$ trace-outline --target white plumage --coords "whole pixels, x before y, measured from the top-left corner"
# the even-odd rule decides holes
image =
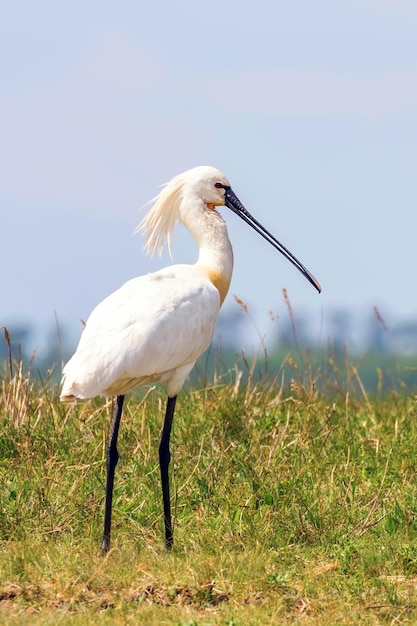
[[[89,398],[99,395],[119,395],[150,382],[166,382],[169,397],[177,394],[197,359],[210,344],[221,304],[225,298],[231,279],[233,264],[233,255],[224,220],[214,207],[224,203],[224,189],[214,187],[215,182],[229,186],[227,179],[216,168],[200,167],[176,177],[167,185],[155,200],[154,207],[142,221],[141,229],[147,236],[145,247],[151,254],[160,251],[165,241],[169,243],[176,221],[180,221],[191,231],[199,247],[199,259],[195,265],[174,265],[160,271],[130,280],[100,303],[90,315],[75,354],[64,368],[61,397],[63,401]]]
[[[105,515],[102,551],[107,552],[110,546],[111,510],[115,468],[118,460],[117,440],[125,393],[145,384],[164,381],[169,395],[159,450],[164,509],[165,543],[169,549],[173,543],[173,533],[171,520],[168,471],[170,458],[169,443],[176,398],[195,362],[210,344],[220,308],[228,292],[233,268],[233,254],[225,223],[215,207],[225,205],[245,221],[278,250],[320,291],[320,285],[302,264],[260,224],[251,216],[233,192],[227,179],[219,170],[208,166],[201,166],[174,177],[154,200],[153,206],[141,222],[139,229],[145,236],[145,249],[149,254],[160,253],[166,243],[169,248],[175,223],[180,221],[188,228],[198,245],[199,257],[195,265],[175,265],[129,281],[99,304],[90,315],[75,353],[63,369],[61,400],[66,401],[89,398],[99,395],[117,395],[117,405],[112,424],[107,456],[107,473]]]
[[[76,353],[65,367],[62,393],[63,399],[90,398],[101,394],[108,395],[124,394],[142,385],[155,382],[166,382],[169,397],[177,395],[195,362],[208,346],[212,338],[220,306],[219,292],[198,266],[177,265],[129,281],[99,304],[92,313],[83,332]]]

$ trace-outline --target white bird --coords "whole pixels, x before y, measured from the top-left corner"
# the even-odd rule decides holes
[[[294,264],[320,293],[321,288],[318,282],[302,264],[259,223],[248,212],[234,193],[226,177],[217,168],[201,166],[189,170],[173,178],[154,199],[154,205],[144,218],[138,228],[145,236],[145,251],[151,254],[160,253],[166,243],[170,249],[172,233],[176,222],[180,222],[188,228],[198,245],[199,255],[195,265],[176,265],[130,280],[100,303],[92,312],[83,331],[76,351],[63,370],[61,401],[90,398],[100,395],[117,397],[107,451],[107,474],[105,512],[102,552],[108,552],[110,544],[112,497],[115,469],[118,460],[117,441],[125,393],[143,385],[156,382],[165,382],[168,395],[165,417],[159,448],[159,457],[163,498],[165,533],[165,544],[169,549],[173,544],[173,532],[171,519],[168,469],[170,460],[169,442],[177,395],[198,358],[207,348],[211,342],[220,308],[228,292],[233,268],[233,254],[225,223],[216,207],[225,205],[245,221]]]

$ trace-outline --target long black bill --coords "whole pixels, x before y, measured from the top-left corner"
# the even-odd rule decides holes
[[[319,283],[315,278],[297,258],[282,244],[265,229],[246,209],[235,194],[230,187],[224,187],[225,191],[225,205],[235,213],[248,224],[294,265],[317,290],[320,294],[321,290],[321,287]]]

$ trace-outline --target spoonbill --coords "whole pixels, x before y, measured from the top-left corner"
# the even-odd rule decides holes
[[[171,239],[176,221],[184,224],[196,241],[199,251],[198,261],[192,265],[178,264],[130,280],[100,303],[92,312],[84,328],[76,351],[63,369],[61,401],[92,398],[98,395],[117,396],[106,455],[106,488],[103,537],[101,547],[103,553],[109,552],[110,544],[112,501],[115,470],[118,460],[117,441],[125,394],[140,386],[157,382],[165,382],[168,397],[159,448],[159,461],[162,490],[166,548],[171,548],[173,544],[169,483],[170,437],[177,395],[198,358],[210,345],[221,305],[226,297],[232,276],[233,254],[225,222],[215,207],[225,206],[234,212],[290,261],[320,293],[320,284],[298,259],[273,236],[249,213],[232,190],[230,183],[222,172],[212,166],[200,166],[181,173],[168,182],[154,199],[152,207],[137,228],[145,237],[144,250],[151,255],[161,252],[166,243],[171,250]]]

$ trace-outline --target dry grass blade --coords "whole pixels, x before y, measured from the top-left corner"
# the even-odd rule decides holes
[[[8,359],[9,369],[10,379],[14,378],[13,377],[12,353],[11,346],[10,335],[6,326],[2,325],[0,325],[0,329],[2,329],[4,333],[5,340],[8,348]]]

